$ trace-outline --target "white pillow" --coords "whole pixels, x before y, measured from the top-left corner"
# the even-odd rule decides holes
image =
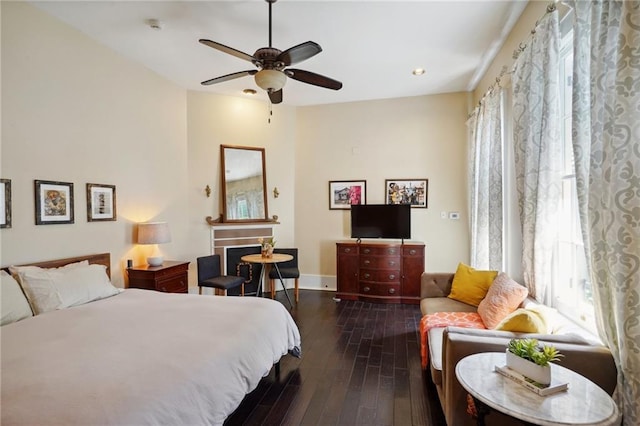
[[[0,284],[1,316],[0,325],[3,325],[18,321],[25,318],[33,316],[30,306],[18,282],[10,275],[4,271],[0,271]]]
[[[118,294],[118,290],[111,284],[106,272],[106,266],[95,264],[90,265],[76,265],[53,269],[46,269],[35,267],[17,268],[20,281],[36,315],[46,312],[78,305]]]

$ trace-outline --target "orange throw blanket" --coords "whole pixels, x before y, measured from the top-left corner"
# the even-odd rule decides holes
[[[426,370],[428,363],[428,331],[432,328],[452,326],[467,328],[473,328],[484,329],[486,328],[479,314],[472,312],[439,312],[423,316],[420,322],[421,350],[422,368]]]

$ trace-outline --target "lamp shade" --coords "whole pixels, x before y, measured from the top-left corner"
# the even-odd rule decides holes
[[[165,222],[149,222],[147,223],[142,223],[138,224],[138,233],[137,240],[138,244],[159,244],[171,242],[170,230],[168,224]]]
[[[282,72],[277,70],[267,69],[262,69],[255,74],[254,78],[257,85],[261,88],[267,91],[278,91],[283,88],[286,82],[287,76]]]

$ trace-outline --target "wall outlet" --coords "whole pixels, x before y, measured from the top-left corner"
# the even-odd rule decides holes
[[[461,217],[460,216],[459,212],[450,212],[449,215],[449,219],[453,220],[457,220]]]

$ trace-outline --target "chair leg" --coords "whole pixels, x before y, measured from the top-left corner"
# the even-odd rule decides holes
[[[202,295],[202,288],[203,287],[199,286],[199,295]]]
[[[241,296],[244,296],[245,292],[245,286],[244,281],[241,285]]]
[[[295,300],[297,304],[299,300],[299,278],[295,278],[295,290],[294,288]]]

